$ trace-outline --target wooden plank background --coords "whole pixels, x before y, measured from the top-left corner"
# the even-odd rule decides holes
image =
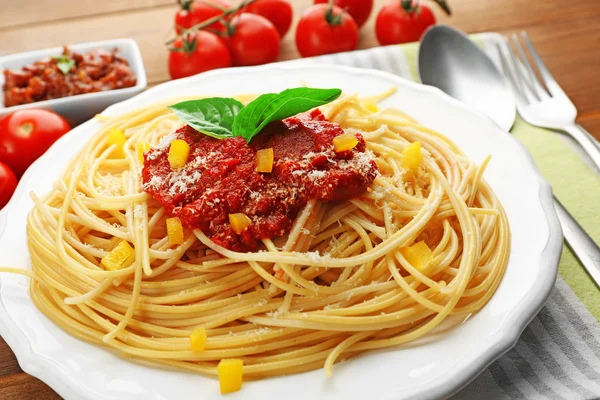
[[[447,17],[436,10],[439,22],[448,23],[470,33],[492,31],[508,34],[526,29],[546,63],[559,83],[579,109],[578,121],[596,137],[600,139],[600,0],[555,0],[535,1],[513,0],[448,0],[454,12],[452,17]],[[137,41],[141,49],[150,86],[169,80],[167,70],[167,51],[163,43],[173,34],[172,23],[177,6],[174,0],[17,0],[0,0],[0,55],[89,41],[129,37]],[[0,400],[48,400],[61,398],[40,381],[22,372],[13,354],[4,341],[0,339]],[[375,10],[361,32],[359,48],[368,48],[378,45],[374,33],[374,16],[385,0],[375,0]],[[297,58],[292,28],[282,43],[281,60]],[[312,4],[312,0],[291,0],[295,9],[295,20]]]

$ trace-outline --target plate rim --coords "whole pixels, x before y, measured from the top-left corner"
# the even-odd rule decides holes
[[[179,84],[183,81],[191,81],[209,79],[232,74],[274,69],[287,70],[336,70],[355,75],[375,75],[383,79],[440,97],[445,101],[474,115],[483,123],[487,124],[489,129],[503,134],[505,139],[512,141],[520,159],[528,164],[539,186],[538,197],[549,228],[547,241],[539,256],[539,269],[547,271],[522,300],[523,308],[520,312],[515,312],[503,327],[491,338],[496,339],[475,361],[463,368],[457,369],[447,378],[411,394],[413,397],[424,398],[447,397],[459,391],[473,380],[493,362],[512,348],[517,342],[522,332],[543,306],[553,287],[558,274],[558,265],[562,249],[563,235],[553,204],[551,186],[540,173],[533,159],[524,146],[512,135],[501,131],[487,116],[449,96],[435,87],[424,85],[390,73],[379,70],[330,64],[306,64],[289,62],[250,67],[219,69],[175,81],[165,82],[124,101],[109,106],[102,114],[112,112],[119,108],[123,108],[169,86]],[[82,387],[76,379],[61,372],[51,360],[34,352],[28,338],[18,338],[19,327],[8,315],[1,297],[0,298],[0,333],[15,354],[22,369],[29,374],[43,381],[65,398],[88,398],[91,394],[96,398],[109,398],[101,394]],[[24,189],[20,183],[12,199],[0,213],[0,238],[9,212],[16,204],[15,200]],[[45,154],[33,164],[24,175],[22,181],[26,181],[34,167],[44,159]],[[91,119],[76,127],[71,132],[82,130],[95,121]],[[77,133],[71,133],[58,140],[48,151],[47,155],[66,137]],[[0,291],[3,282],[0,276]]]

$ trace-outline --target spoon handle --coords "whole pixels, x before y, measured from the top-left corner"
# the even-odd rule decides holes
[[[571,215],[555,196],[555,207],[562,226],[564,236],[567,243],[577,258],[587,271],[591,278],[595,281],[596,285],[600,288],[600,248]]]

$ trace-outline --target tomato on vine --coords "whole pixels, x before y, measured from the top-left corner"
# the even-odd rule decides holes
[[[333,4],[345,10],[355,20],[356,24],[359,29],[362,27],[369,17],[371,13],[373,6],[373,0],[333,0]],[[314,0],[314,4],[321,4],[328,3],[329,0]]]
[[[322,4],[318,4],[309,8],[300,19],[296,31],[296,45],[300,54],[304,57],[354,50],[358,42],[358,28],[356,23],[352,17],[346,12],[340,8],[334,5]]]
[[[285,0],[256,0],[256,1],[247,6],[243,11],[246,12],[259,15],[269,20],[276,28],[281,38],[283,38],[289,30],[291,26],[293,18],[293,9],[290,3]]]
[[[199,30],[195,32],[184,34],[174,41],[169,49],[168,69],[172,79],[177,79],[197,74],[206,71],[218,68],[230,67],[232,63],[231,57],[227,47],[223,40],[217,35],[207,31]]]
[[[180,34],[184,29],[188,29],[207,20],[223,14],[225,10],[231,8],[231,3],[226,0],[178,0],[181,8],[176,14],[175,19],[175,28],[177,33]],[[220,31],[224,30],[223,24],[219,21],[218,21],[206,27],[206,29]]]
[[[276,61],[280,50],[280,36],[274,25],[267,19],[259,15],[248,13],[242,13],[234,18],[226,24],[226,31],[224,39],[232,57],[233,65],[242,66],[256,65],[268,63]]]
[[[436,23],[436,19],[430,7],[417,0],[389,0],[382,8],[377,16],[375,29],[378,40],[381,45],[388,45],[418,41],[427,28]],[[451,12],[445,0],[434,0],[449,16]]]

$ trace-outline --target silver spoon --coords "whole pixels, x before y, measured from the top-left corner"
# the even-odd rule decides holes
[[[482,49],[469,39],[467,35],[460,31],[445,25],[438,25],[429,29],[422,38],[419,54],[419,74],[423,83],[437,87],[449,95],[479,110],[490,117],[504,131],[509,132],[514,122],[516,114],[515,101],[512,92],[505,79]],[[600,288],[600,248],[575,220],[555,197],[555,207],[568,245],[596,283]]]

